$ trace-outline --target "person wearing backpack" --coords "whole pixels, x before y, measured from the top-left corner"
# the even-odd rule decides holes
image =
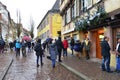
[[[58,53],[57,47],[55,43],[55,40],[53,40],[51,44],[49,46],[49,51],[52,62],[52,67],[55,68],[55,65]]]
[[[36,44],[34,48],[36,54],[37,60],[36,59],[37,67],[39,67],[39,59],[40,57],[41,65],[42,67],[43,65],[43,61],[42,56],[43,58],[43,52],[41,44],[41,39],[38,39]]]

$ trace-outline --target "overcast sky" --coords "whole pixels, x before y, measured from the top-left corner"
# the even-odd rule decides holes
[[[32,16],[33,19],[35,24],[35,27],[37,27],[40,22],[43,18],[47,12],[47,11],[51,9],[54,4],[56,0],[0,0],[3,4],[7,6],[7,8],[10,13],[12,19],[16,22],[17,22],[17,10],[19,10],[21,15],[21,21],[23,25],[24,28],[29,29],[30,20],[30,16]]]

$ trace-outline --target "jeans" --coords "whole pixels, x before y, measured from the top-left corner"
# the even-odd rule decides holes
[[[120,71],[120,57],[116,57],[116,70]]]
[[[37,65],[39,65],[39,58],[40,56],[41,66],[43,64],[42,59],[42,55],[37,55]]]
[[[102,59],[102,70],[110,71],[110,56],[106,57],[105,55]]]
[[[16,56],[20,56],[20,48],[16,48]]]
[[[63,49],[63,56],[66,55],[67,57],[67,49]]]
[[[86,54],[86,59],[90,59],[89,52],[88,50],[85,50]]]
[[[61,62],[61,54],[62,50],[58,50],[58,61]]]
[[[54,69],[55,65],[56,60],[54,59],[52,59],[52,66]]]
[[[72,56],[74,54],[73,47],[75,46],[71,46]]]

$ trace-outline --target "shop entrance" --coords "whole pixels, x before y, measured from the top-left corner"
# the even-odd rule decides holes
[[[94,35],[96,42],[96,58],[102,59],[101,52],[101,42],[104,36],[104,29],[98,29],[100,30],[96,30],[94,33]]]

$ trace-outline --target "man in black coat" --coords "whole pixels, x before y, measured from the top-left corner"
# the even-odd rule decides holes
[[[56,44],[58,52],[58,57],[59,55],[58,61],[61,62],[62,62],[61,57],[62,50],[63,48],[63,44],[61,40],[61,37],[58,37],[58,41],[57,39]]]
[[[102,41],[101,45],[102,59],[102,71],[111,72],[112,72],[110,68],[110,47],[108,43],[109,39],[109,38],[105,36],[103,41]]]
[[[72,53],[72,56],[74,51],[73,50],[75,42],[73,37],[71,37],[70,45]]]

